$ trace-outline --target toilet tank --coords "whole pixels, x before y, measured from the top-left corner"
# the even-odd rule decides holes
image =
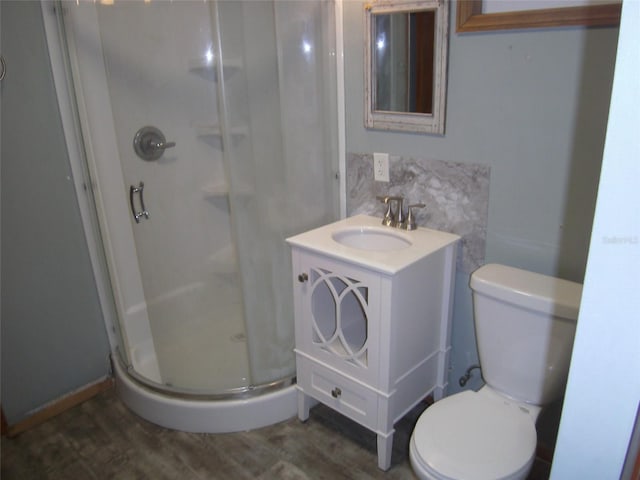
[[[474,272],[469,283],[472,290],[477,343],[483,378],[490,387],[518,401],[540,406],[548,404],[561,396],[564,390],[569,367],[582,288],[581,284],[498,264],[487,264]]]

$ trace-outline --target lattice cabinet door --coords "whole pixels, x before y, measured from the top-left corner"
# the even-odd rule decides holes
[[[379,363],[379,344],[381,293],[381,284],[380,275],[369,270],[335,261],[324,257],[306,253],[300,253],[298,260],[297,284],[296,293],[299,297],[300,316],[296,315],[296,346],[299,351],[361,381],[375,385],[377,379]]]

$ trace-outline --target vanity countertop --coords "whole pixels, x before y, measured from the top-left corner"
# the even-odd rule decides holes
[[[457,242],[460,238],[458,235],[420,227],[412,231],[381,225],[382,219],[366,215],[356,215],[291,237],[286,240],[290,245],[307,249],[336,259],[343,260],[383,273],[393,275],[415,262],[437,251]],[[336,233],[349,231],[385,235],[403,239],[407,241],[410,245],[385,250],[356,248],[340,243],[333,238]]]

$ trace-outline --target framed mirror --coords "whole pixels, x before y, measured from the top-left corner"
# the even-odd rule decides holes
[[[535,10],[520,10],[490,13],[483,13],[483,0],[468,0],[457,3],[456,30],[459,33],[531,28],[541,28],[575,26],[614,26],[620,24],[621,0],[594,0],[579,2],[583,5],[566,7],[561,0],[543,3],[547,7]],[[557,8],[547,8],[555,4]]]
[[[416,1],[388,0],[365,5],[365,124],[367,128],[439,134],[444,134],[446,89],[448,17],[448,0],[428,0]]]

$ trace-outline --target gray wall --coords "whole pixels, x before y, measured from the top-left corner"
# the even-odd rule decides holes
[[[1,46],[8,66],[7,77],[2,81],[1,122],[1,275],[2,407],[10,424],[20,421],[33,409],[109,374],[108,342],[101,314],[76,198],[50,69],[39,2],[15,2],[1,1]]]
[[[451,13],[451,23],[446,133],[444,137],[371,131],[363,128],[363,3],[357,0],[344,3],[347,118],[347,151],[366,153],[377,151],[437,160],[489,165],[491,170],[486,259],[581,281],[583,277],[604,139],[618,28],[575,28],[458,35],[453,31],[454,3]],[[21,418],[25,412],[107,373],[108,350],[72,185],[48,64],[39,5],[2,1],[2,49],[12,72],[2,84],[2,403],[11,423]],[[457,378],[476,358],[468,275],[458,274],[455,300],[454,321],[453,391],[457,388]]]
[[[615,57],[618,28],[568,28],[459,35],[455,33],[455,1],[451,6],[446,130],[444,136],[411,134],[366,130],[363,125],[363,2],[348,1],[344,3],[347,151],[359,153],[388,152],[394,155],[485,165],[491,169],[487,231],[486,262],[497,262],[579,281],[583,280],[603,149]],[[457,277],[453,332],[453,391],[457,390],[457,379],[476,358],[468,275],[460,272]]]

